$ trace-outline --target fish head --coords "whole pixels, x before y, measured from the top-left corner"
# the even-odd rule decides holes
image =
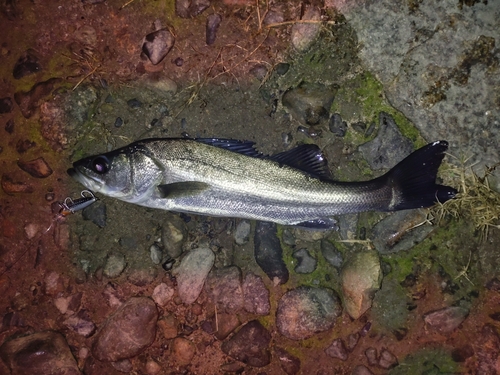
[[[79,160],[73,163],[73,168],[68,169],[68,174],[90,190],[96,192],[125,201],[135,203],[139,203],[143,200],[148,198],[151,192],[162,178],[162,170],[146,150],[131,145],[108,153],[87,157]]]

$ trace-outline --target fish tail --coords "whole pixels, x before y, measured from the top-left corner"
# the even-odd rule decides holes
[[[404,159],[386,174],[383,177],[387,178],[386,182],[392,189],[392,198],[388,208],[389,211],[428,207],[438,202],[442,203],[455,197],[457,190],[451,187],[437,184],[435,183],[438,170],[448,147],[448,142],[444,141],[436,141],[425,146],[417,150]]]

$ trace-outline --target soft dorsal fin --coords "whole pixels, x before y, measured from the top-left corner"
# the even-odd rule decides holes
[[[292,149],[269,157],[269,159],[289,166],[300,170],[310,174],[315,177],[325,179],[331,179],[331,174],[326,159],[318,146],[313,144],[303,144]]]
[[[256,157],[260,158],[264,155],[255,149],[255,142],[251,141],[243,141],[231,139],[217,138],[195,138],[195,141],[206,144],[225,149],[252,157]]]

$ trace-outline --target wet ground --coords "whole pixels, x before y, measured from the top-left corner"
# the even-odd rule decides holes
[[[477,65],[491,78],[499,71],[495,36],[487,35],[464,47],[466,53],[450,76],[435,66],[424,77],[434,85],[411,110],[396,109],[395,86],[412,75],[408,57],[396,79],[363,60],[370,51],[356,16],[370,9],[362,1],[352,5],[328,3],[216,1],[84,1],[46,2],[21,0],[1,2],[0,161],[2,188],[0,198],[0,313],[1,373],[51,373],[43,363],[54,368],[51,347],[62,347],[53,358],[69,365],[66,373],[208,374],[231,373],[260,374],[383,374],[500,373],[500,303],[498,211],[489,214],[486,227],[458,209],[410,212],[387,222],[389,214],[369,213],[339,218],[339,231],[310,232],[279,226],[270,236],[278,240],[287,274],[273,277],[256,260],[260,224],[234,219],[171,214],[102,197],[87,209],[62,217],[58,213],[66,197],[79,198],[83,187],[65,173],[74,161],[89,155],[105,152],[146,137],[220,137],[254,141],[258,150],[272,155],[301,143],[317,143],[329,161],[334,178],[347,181],[374,178],[402,159],[407,153],[439,137],[450,140],[452,155],[473,146],[476,160],[487,160],[490,167],[497,161],[487,149],[499,139],[490,113],[478,130],[457,127],[414,125],[412,116],[420,119],[448,101],[462,112],[464,107],[450,89],[453,84],[479,86]],[[303,285],[339,295],[344,310],[329,323],[311,328],[296,340],[281,327],[293,317],[276,317],[284,296]],[[146,297],[137,303],[145,312],[154,296],[155,306],[136,326],[153,331],[151,340],[131,354],[115,357],[102,340],[106,320],[134,297]],[[179,268],[188,254],[205,247],[215,256],[207,283],[194,304],[178,288]],[[232,305],[214,292],[243,294],[247,275],[254,275],[270,296],[257,304],[264,312]],[[348,269],[362,285],[372,282],[361,294],[369,307],[347,311],[343,287]],[[440,177],[464,193],[462,185],[485,184],[485,180],[460,177],[460,165],[449,156]],[[166,55],[159,63],[151,63],[153,53],[143,46],[154,31],[167,30]],[[42,338],[32,345],[10,350],[7,344],[17,338],[47,331],[60,332],[64,339]],[[469,12],[495,3],[452,4],[457,23],[469,19]],[[497,192],[487,189],[489,196],[472,205],[498,207]],[[358,254],[376,254],[374,265],[363,259],[360,267],[351,267]],[[236,271],[230,293],[221,270]],[[414,18],[421,2],[409,1],[404,8]],[[220,15],[220,26],[206,25],[209,15]],[[358,146],[382,140],[379,150]],[[253,345],[236,350],[229,347],[246,341]],[[255,334],[236,336],[246,327]],[[374,268],[382,280],[371,280]],[[432,36],[419,28],[420,38]],[[499,98],[497,90],[487,97]]]

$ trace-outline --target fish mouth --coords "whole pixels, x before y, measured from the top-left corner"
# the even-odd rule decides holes
[[[102,186],[102,184],[95,180],[91,178],[90,178],[83,174],[75,168],[70,168],[67,170],[67,174],[78,182],[86,187],[92,191],[100,191]]]

